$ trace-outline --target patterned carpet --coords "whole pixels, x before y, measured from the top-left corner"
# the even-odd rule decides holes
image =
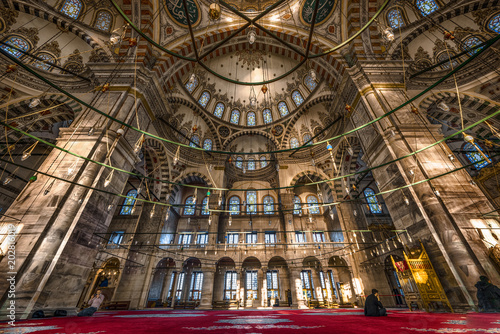
[[[156,309],[158,310],[99,312],[88,318],[68,317],[58,318],[36,319],[16,322],[16,326],[12,327],[5,323],[0,323],[0,333],[29,333],[52,334],[72,333],[85,334],[108,333],[171,333],[176,334],[209,332],[214,333],[281,334],[308,333],[338,333],[367,334],[374,333],[397,334],[440,333],[500,333],[500,314],[480,314],[476,313],[462,314],[432,314],[399,310],[389,310],[389,316],[381,318],[364,317],[361,309],[312,310],[253,310],[231,311],[189,311]]]

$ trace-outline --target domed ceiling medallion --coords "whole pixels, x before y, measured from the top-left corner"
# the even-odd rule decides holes
[[[170,18],[179,26],[187,28],[188,26],[188,20],[184,10],[183,0],[165,0],[165,4],[166,10]],[[189,14],[189,21],[193,27],[200,23],[201,19],[200,9],[198,3],[194,0],[186,0],[187,9]]]
[[[320,0],[319,6],[315,23],[316,26],[320,25],[326,22],[330,17],[334,10],[336,4],[336,0]],[[301,4],[300,11],[300,19],[304,25],[310,25],[312,22],[314,12],[315,4],[315,0],[306,0]]]

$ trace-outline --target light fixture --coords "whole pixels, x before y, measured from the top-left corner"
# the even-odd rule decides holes
[[[404,200],[407,206],[410,204],[409,199],[405,196],[404,195]]]
[[[440,192],[438,190],[434,190],[434,193],[437,194],[435,195],[439,197],[440,196]]]
[[[387,27],[387,28],[383,30],[383,37],[386,41],[390,42],[394,41],[395,37],[393,30],[391,27]]]
[[[119,128],[117,131],[117,135],[119,136],[123,136],[125,132],[123,128]]]
[[[323,197],[322,192],[319,186],[319,184],[317,184],[317,195],[319,199],[322,203],[323,200]]]
[[[25,161],[27,159],[31,156],[31,153],[29,152],[24,152],[22,156],[21,161]]]
[[[110,211],[113,207],[112,203],[111,205],[110,203],[107,208],[108,211]]]
[[[133,206],[131,210],[131,214],[134,214],[136,210],[136,203],[138,202],[135,201]]]
[[[104,183],[104,187],[106,187],[111,183],[113,176],[114,172],[114,168],[108,175],[105,180]]]
[[[29,104],[29,108],[34,108],[38,106],[41,102],[39,98],[33,98]]]
[[[354,155],[354,152],[352,148],[350,147],[348,147],[347,150],[348,154],[352,156]]]
[[[88,132],[88,135],[91,136],[94,134],[94,127],[91,127]]]
[[[221,9],[219,4],[214,2],[215,3],[211,3],[209,7],[209,18],[214,21],[219,20],[221,16]]]
[[[454,154],[449,154],[448,157],[449,158],[452,163],[455,159],[453,155]]]
[[[178,146],[176,152],[174,156],[173,163],[174,165],[178,163],[180,158],[180,146]]]
[[[74,172],[76,168],[77,162],[77,160],[75,160],[68,168],[68,174],[67,172],[68,177],[72,175]]]
[[[414,172],[411,168],[409,171],[409,172],[410,175],[414,176]]]
[[[256,107],[257,103],[257,99],[255,91],[253,85],[251,88],[249,97],[250,105],[252,108]]]
[[[165,219],[167,222],[170,216],[170,209],[171,208],[167,207],[165,218]]]
[[[275,165],[277,171],[281,170],[280,169],[279,163],[276,163],[276,167]]]
[[[446,103],[442,102],[441,102],[436,106],[440,109],[446,112],[450,110],[450,108]]]
[[[155,208],[156,204],[154,204],[152,209],[150,213],[150,218],[154,218],[153,217],[155,213]]]
[[[189,218],[188,216],[187,223],[190,224],[191,220],[190,216]]]
[[[111,44],[116,44],[121,41],[121,36],[117,33],[113,33],[111,34],[109,39]]]
[[[5,179],[3,183],[4,185],[8,185],[9,183],[13,181],[14,177],[12,173],[11,175],[8,175]]]
[[[134,153],[136,154],[140,153],[139,152],[142,148],[143,144],[145,140],[145,136],[143,133],[139,138],[135,144],[134,149]]]
[[[476,182],[474,180],[470,180],[469,183],[473,186],[477,186]]]
[[[197,189],[199,188],[195,188],[194,194],[193,197],[193,203],[196,203],[197,197]]]
[[[255,28],[251,27],[247,35],[248,41],[250,45],[254,44],[256,40],[257,36],[256,33]]]
[[[330,206],[330,216],[333,221],[334,219],[334,212],[332,208]]]
[[[212,216],[210,215],[209,214],[208,225],[211,225],[212,220]]]
[[[355,208],[353,211],[353,215],[356,216],[357,216],[357,211]]]
[[[232,222],[232,217],[233,216],[229,215],[228,225],[231,226]]]

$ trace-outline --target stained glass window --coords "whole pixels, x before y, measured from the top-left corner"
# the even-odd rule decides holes
[[[195,134],[195,135],[192,136],[191,139],[189,146],[194,147],[199,147],[200,141],[200,140],[199,136]]]
[[[247,213],[256,213],[257,211],[257,195],[256,191],[247,191],[246,196],[247,209]]]
[[[49,54],[45,53],[41,53],[36,56],[44,61],[36,60],[34,61],[32,65],[35,67],[44,70],[48,71],[53,67],[49,64],[53,64],[55,61],[55,57]]]
[[[264,214],[274,214],[274,200],[272,196],[265,196],[263,200],[264,206]]]
[[[22,50],[27,52],[30,48],[29,43],[24,38],[16,36],[10,36],[5,42],[5,43]],[[13,56],[17,58],[21,58],[24,54],[20,51],[16,49],[10,47],[4,44],[3,43],[0,47],[0,48],[9,53]]]
[[[393,8],[395,9],[390,10],[387,15],[387,19],[390,26],[394,29],[396,29],[403,26],[404,24],[402,14],[400,9]]]
[[[196,204],[193,196],[190,196],[186,199],[185,204],[184,211],[184,215],[194,215],[195,213],[195,206]]]
[[[374,192],[371,188],[367,188],[364,190],[364,194],[369,207],[371,213],[382,213],[382,211],[377,199],[377,198]]]
[[[60,12],[74,19],[77,19],[82,9],[82,2],[79,0],[66,0],[63,5]]]
[[[243,168],[243,161],[242,157],[238,157],[236,160],[236,163],[235,164],[237,168]]]
[[[229,210],[231,215],[238,215],[240,211],[240,200],[238,196],[232,196],[229,200]]]
[[[255,126],[256,122],[256,114],[254,112],[250,112],[248,113],[247,114],[247,126]]]
[[[309,74],[305,76],[304,81],[305,86],[312,92],[316,87],[317,85],[317,83]]]
[[[290,146],[291,148],[295,148],[299,147],[299,140],[298,142],[297,138],[293,137],[294,138],[291,138],[290,142]]]
[[[132,213],[132,209],[135,203],[137,196],[137,192],[134,188],[127,193],[127,197],[132,197],[130,198],[126,198],[123,203],[122,207],[120,211],[120,215],[131,215]]]
[[[185,87],[188,91],[189,93],[193,93],[193,92],[199,84],[198,79],[195,75],[193,79],[194,80],[188,80],[188,81],[185,85]]]
[[[248,170],[255,170],[256,168],[255,160],[252,158],[251,157],[248,161]]]
[[[498,14],[492,18],[490,20],[488,24],[488,28],[493,31],[499,33],[500,33],[500,13]]]
[[[264,109],[263,112],[263,119],[265,124],[271,123],[273,121],[272,118],[272,114],[270,109]]]
[[[471,49],[478,45],[482,43],[482,41],[478,38],[474,36],[472,36],[463,41],[463,45],[465,49],[470,50],[469,52],[468,50],[468,54],[472,56],[480,50],[482,49],[482,47],[473,49],[473,50]]]
[[[260,164],[261,168],[265,168],[267,165],[267,158],[265,156],[261,156],[260,159]]]
[[[308,209],[310,214],[320,214],[320,209],[319,209],[317,197],[313,195],[308,195],[310,196],[307,196],[306,200],[308,204]]]
[[[304,145],[310,145],[314,142],[311,139],[311,135],[307,133],[303,136],[303,139]]]
[[[210,101],[211,96],[209,92],[208,91],[204,91],[200,97],[198,101],[198,102],[202,107],[206,107],[207,106],[209,101]]]
[[[292,92],[292,98],[296,106],[300,106],[304,101],[304,98],[303,98],[301,93],[297,90],[296,90]]]
[[[447,52],[442,52],[437,58],[437,62],[439,63],[443,61],[448,61],[444,63],[440,66],[444,69],[449,69],[450,67],[450,63],[449,59],[454,56],[454,54],[450,52],[450,53],[449,57]],[[452,63],[453,67],[455,68],[458,64],[457,60],[453,58]]]
[[[283,117],[287,115],[288,115],[289,111],[287,106],[285,102],[281,101],[283,102],[278,103],[278,109],[279,111],[281,116]]]
[[[416,3],[416,5],[420,11],[423,16],[426,16],[430,14],[438,9],[438,6],[434,0],[417,0]]]
[[[225,105],[221,102],[219,102],[215,107],[214,111],[214,115],[219,118],[221,118],[223,114],[225,107]]]
[[[483,168],[489,164],[479,152],[478,152],[476,147],[470,143],[468,143],[464,146],[464,150],[466,153],[466,155],[470,162],[473,163],[477,170],[479,170]],[[489,156],[485,153],[486,157],[488,157]]]
[[[209,215],[210,213],[208,209],[208,204],[209,198],[208,196],[204,198],[202,202],[202,207],[201,214],[204,215]]]
[[[212,150],[212,140],[210,139],[205,139],[203,144],[203,148],[206,150]]]
[[[300,199],[298,196],[295,196],[294,199],[294,207],[293,214],[298,215],[302,214],[301,200]]]
[[[94,26],[96,28],[102,31],[108,32],[110,30],[112,22],[112,17],[110,12],[102,10],[103,11],[98,12]]]
[[[231,112],[231,115],[230,122],[234,124],[239,124],[240,113],[239,110],[235,109]]]

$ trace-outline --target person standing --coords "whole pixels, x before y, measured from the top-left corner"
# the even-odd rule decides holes
[[[496,312],[500,311],[500,289],[489,281],[488,277],[484,276],[480,276],[480,281],[476,283],[478,304],[480,312]]]
[[[89,307],[84,309],[77,314],[79,316],[92,316],[98,309],[102,303],[104,299],[104,295],[100,292],[102,291],[98,289],[94,295],[88,302]]]
[[[387,314],[386,310],[383,306],[378,297],[378,290],[374,289],[372,289],[372,294],[367,297],[365,302],[364,313],[365,316],[387,316]]]

